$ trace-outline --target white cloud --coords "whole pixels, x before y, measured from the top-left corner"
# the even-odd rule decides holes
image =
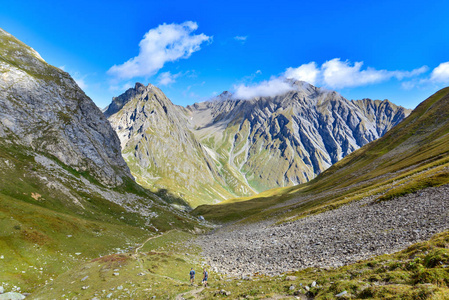
[[[362,70],[363,62],[356,62],[352,65],[350,61],[341,61],[340,58],[335,58],[322,64],[319,69],[314,61],[296,68],[288,68],[284,74],[285,77],[308,82],[309,84],[320,85],[338,89],[341,88],[362,86],[377,83],[388,80],[394,77],[399,80],[416,76],[428,71],[428,67],[424,66],[410,71],[397,71],[379,70],[369,67]]]
[[[192,34],[198,27],[196,22],[189,21],[179,24],[165,24],[160,25],[156,28],[149,30],[139,44],[139,55],[131,59],[120,65],[115,65],[110,68],[107,73],[119,79],[129,79],[140,76],[150,76],[155,74],[163,67],[166,62],[172,62],[184,58],[188,58],[193,53],[201,49],[200,46],[203,42],[212,42],[212,37],[202,34]]]
[[[256,97],[270,97],[282,94],[287,92],[293,89],[292,85],[286,81],[281,77],[274,77],[269,80],[261,82],[257,84],[248,86],[243,84],[233,86],[235,91],[233,97],[237,99],[250,99]]]
[[[301,65],[297,68],[293,68],[291,67],[287,68],[284,74],[285,77],[293,79],[307,82],[314,85],[317,84],[320,71],[317,67],[316,63],[314,62],[309,62],[311,63]]]
[[[379,82],[384,80],[391,76],[388,75],[388,71],[384,70],[376,70],[372,68],[368,68],[365,70],[360,70],[364,62],[355,62],[353,66],[347,61],[342,62],[338,57],[324,63],[321,68],[324,84],[332,88],[340,88],[360,86]]]
[[[273,77],[269,80],[251,85],[240,84],[234,86],[234,97],[241,99],[250,99],[256,97],[280,95],[296,88],[291,83],[284,79],[293,79],[307,82],[311,84],[336,89],[361,86],[378,83],[394,78],[401,80],[416,77],[428,71],[428,67],[424,66],[410,71],[401,71],[377,70],[370,67],[363,69],[363,62],[356,62],[352,65],[350,61],[341,61],[340,58],[335,58],[324,63],[320,67],[314,62],[310,62],[302,65],[296,68],[291,67],[286,69],[284,73],[277,77]],[[445,65],[442,64],[434,70],[435,78],[449,80],[449,62]],[[403,84],[403,88],[411,88],[412,84]]]
[[[158,84],[162,86],[170,85],[171,84],[177,81],[175,80],[182,75],[180,74],[182,73],[172,74],[170,73],[172,72],[162,72],[158,77]]]
[[[400,80],[407,78],[414,77],[422,74],[428,71],[429,69],[429,67],[425,65],[419,68],[415,69],[411,71],[392,71],[392,72],[397,79]]]
[[[444,62],[439,64],[436,68],[434,68],[429,76],[425,78],[418,79],[416,78],[402,83],[402,87],[409,90],[416,87],[421,87],[431,85],[449,84],[449,62]],[[425,66],[425,72],[429,69]]]
[[[449,83],[449,62],[445,62],[440,64],[431,72],[430,78],[429,80],[434,83]]]
[[[248,37],[249,36],[235,36],[234,39],[243,43],[246,42],[246,41]]]

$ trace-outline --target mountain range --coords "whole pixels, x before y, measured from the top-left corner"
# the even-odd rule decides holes
[[[273,97],[257,97],[249,100],[237,99],[228,91],[209,101],[198,103],[185,107],[175,105],[154,85],[145,86],[139,83],[118,97],[105,109],[105,113],[120,138],[123,155],[137,181],[144,186],[154,191],[165,190],[170,194],[186,200],[193,208],[199,204],[216,203],[230,198],[254,195],[271,188],[290,186],[309,181],[351,152],[380,137],[406,117],[411,111],[387,101],[364,99],[350,102],[336,92],[316,87],[304,82],[291,81],[293,91]]]
[[[175,106],[156,86],[139,84],[113,100],[104,115],[76,84],[69,74],[46,63],[37,52],[4,31],[0,32],[0,299],[149,299],[210,299],[215,297],[244,298],[270,298],[445,299],[449,298],[449,221],[447,211],[449,196],[449,88],[442,89],[421,103],[405,118],[409,111],[386,101],[370,100],[348,101],[336,93],[301,82],[291,82],[295,89],[280,96],[237,99],[227,91],[211,101],[185,107]],[[187,275],[191,268],[198,270],[205,268],[209,271],[210,288],[203,289],[190,285]],[[200,205],[188,213],[178,209],[237,196],[248,195],[243,198],[229,199],[214,205]],[[228,223],[221,230],[219,223]],[[207,230],[209,234],[196,235]]]

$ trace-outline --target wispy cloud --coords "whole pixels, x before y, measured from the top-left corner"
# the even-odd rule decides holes
[[[315,62],[311,62],[307,64],[304,64],[296,68],[288,67],[284,73],[285,78],[291,78],[297,80],[304,81],[314,85],[317,84],[320,72]]]
[[[257,97],[270,97],[282,94],[292,90],[292,85],[283,78],[279,77],[274,77],[269,80],[263,81],[259,83],[252,85],[246,85],[242,84],[233,86],[235,91],[233,96],[238,99],[249,99]]]
[[[235,35],[234,40],[241,42],[241,43],[245,43],[248,37],[249,36],[236,36]]]
[[[343,62],[338,58],[326,62],[322,65],[321,70],[323,77],[323,84],[332,88],[341,88],[363,86],[386,81],[394,77],[400,80],[418,75],[429,70],[426,66],[410,71],[397,71],[379,70],[369,67],[362,70],[363,62],[355,62],[353,66],[347,60]]]
[[[429,76],[421,79],[417,78],[402,83],[402,87],[405,89],[411,89],[417,87],[425,87],[431,85],[437,86],[443,84],[449,84],[449,62],[443,62],[433,69]]]
[[[200,45],[205,42],[211,42],[213,38],[202,33],[196,35],[192,33],[198,29],[197,22],[188,21],[180,24],[165,24],[160,25],[156,28],[149,30],[139,44],[139,55],[131,59],[120,65],[115,65],[110,68],[107,73],[112,76],[118,79],[129,79],[140,76],[150,76],[156,74],[166,63],[188,58],[195,52],[201,49]]]
[[[171,84],[175,82],[177,81],[175,80],[183,74],[181,73],[171,74],[171,72],[162,72],[158,77],[158,84],[162,86],[170,85]]]

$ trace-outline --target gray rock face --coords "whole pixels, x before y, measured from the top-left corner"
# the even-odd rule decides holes
[[[102,113],[77,85],[69,74],[46,63],[36,51],[22,43],[6,32],[0,29],[0,137],[12,143],[16,143],[53,156],[63,163],[80,172],[87,172],[104,185],[111,187],[122,184],[124,178],[132,178],[128,168],[121,155],[119,141],[116,134]]]
[[[260,192],[269,188],[287,186],[307,182],[345,156],[366,144],[380,137],[409,114],[410,110],[399,107],[386,100],[382,101],[365,99],[356,101],[348,101],[337,93],[313,86],[304,82],[294,82],[296,90],[274,97],[260,97],[248,100],[233,99],[228,92],[221,95],[214,101],[199,103],[187,107],[191,117],[192,130],[201,142],[206,144],[224,158],[235,173],[240,173],[253,189]]]
[[[122,109],[124,105],[137,96],[142,93],[146,90],[146,88],[143,84],[139,83],[136,83],[134,89],[129,89],[123,94],[117,97],[113,97],[112,102],[104,111],[104,115],[108,118]]]

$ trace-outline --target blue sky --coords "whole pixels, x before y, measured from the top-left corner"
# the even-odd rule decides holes
[[[303,79],[318,86],[336,90],[349,99],[387,99],[409,108],[413,108],[435,91],[449,84],[449,25],[447,21],[448,1],[306,1],[90,1],[1,1],[0,26],[38,51],[46,61],[69,72],[99,107],[103,107],[137,81],[146,84],[151,83],[160,87],[175,104],[184,105],[205,100],[228,89],[243,98],[280,93],[290,88],[283,78]]]

